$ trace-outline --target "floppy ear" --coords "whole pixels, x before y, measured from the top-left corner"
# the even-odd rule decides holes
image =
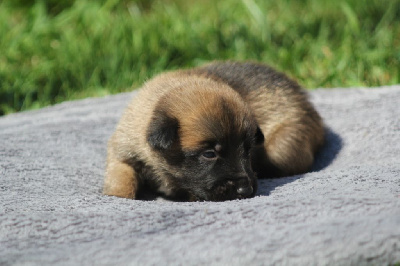
[[[257,125],[257,128],[255,136],[255,143],[256,147],[258,145],[262,145],[264,142],[264,136],[260,128]]]
[[[178,128],[179,124],[177,119],[169,116],[164,112],[158,112],[154,112],[154,113],[147,131],[147,140],[152,148],[160,151],[170,148],[178,136]]]

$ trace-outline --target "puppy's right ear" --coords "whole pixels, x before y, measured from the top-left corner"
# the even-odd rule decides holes
[[[175,141],[178,137],[178,130],[179,124],[177,119],[169,116],[164,112],[159,111],[155,111],[151,120],[149,127],[147,131],[147,140],[152,148],[160,151],[170,148]]]

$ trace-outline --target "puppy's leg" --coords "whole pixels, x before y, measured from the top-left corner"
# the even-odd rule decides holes
[[[315,136],[310,131],[310,129],[302,125],[296,124],[279,125],[276,130],[269,137],[264,144],[266,155],[264,163],[272,170],[272,174],[276,177],[285,176],[304,173],[311,169],[314,159],[315,146],[313,138]]]
[[[114,155],[111,148],[109,148],[109,152],[107,160],[107,164],[106,173],[103,190],[103,194],[113,196],[135,199],[136,195],[138,184],[137,178],[134,169],[129,164],[119,161]]]

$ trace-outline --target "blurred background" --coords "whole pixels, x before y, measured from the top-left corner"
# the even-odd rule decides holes
[[[333,87],[378,86],[400,83],[400,0],[222,0],[69,0],[0,0],[0,115],[41,107],[63,101],[112,94],[137,88],[144,81],[159,72],[172,69],[197,66],[209,61],[219,59],[255,60],[264,62],[286,73],[308,89]]]

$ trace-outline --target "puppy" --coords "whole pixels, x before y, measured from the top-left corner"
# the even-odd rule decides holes
[[[247,198],[254,196],[257,189],[257,178],[267,178],[298,174],[308,171],[312,165],[315,154],[324,141],[324,132],[322,120],[299,85],[284,75],[263,64],[244,62],[215,62],[199,68],[164,73],[145,83],[126,110],[109,142],[106,173],[103,194],[135,199],[140,199],[146,191],[151,191],[173,200],[190,201],[218,201]]]

